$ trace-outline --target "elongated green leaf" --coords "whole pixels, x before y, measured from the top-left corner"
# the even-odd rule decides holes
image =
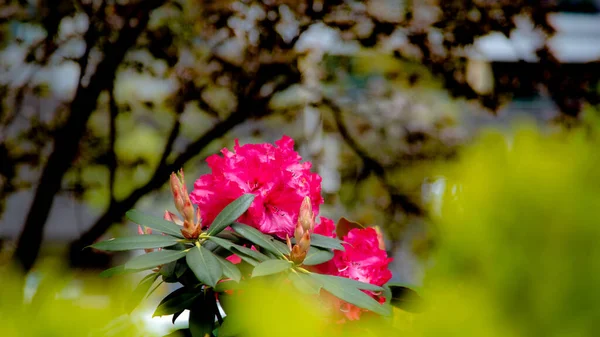
[[[344,251],[344,247],[342,245],[342,241],[338,240],[339,239],[332,238],[317,234],[312,234],[311,237],[311,246],[314,246],[323,248],[340,250]]]
[[[126,309],[130,312],[134,310],[140,303],[148,292],[148,291],[160,275],[159,273],[151,273],[143,278],[138,285],[134,290],[129,301],[128,301],[126,305]]]
[[[255,277],[269,275],[279,273],[289,269],[294,265],[291,262],[283,260],[267,260],[259,264],[254,268],[252,273],[252,277]]]
[[[201,246],[196,247],[191,249],[186,256],[186,261],[189,267],[201,282],[212,287],[216,285],[223,273],[221,264],[217,258],[212,252]]]
[[[335,254],[329,250],[319,249],[315,247],[311,247],[308,252],[303,264],[309,266],[313,265],[317,265],[328,261],[332,259]]]
[[[238,255],[242,259],[248,263],[254,266],[260,262],[268,260],[269,258],[263,254],[259,252],[246,247],[234,244],[226,240],[220,238],[214,237],[209,237],[209,239],[217,244],[222,247],[233,253]]]
[[[282,255],[289,254],[289,248],[284,244],[279,246],[274,239],[264,234],[258,230],[252,227],[239,223],[234,223],[230,226],[235,232],[239,234],[256,245],[261,247],[276,254]]]
[[[131,210],[126,213],[127,218],[133,222],[137,224],[145,226],[163,233],[171,235],[176,237],[183,238],[181,231],[181,227],[176,224],[166,220],[156,217],[148,215],[136,210]]]
[[[293,272],[288,275],[288,277],[292,282],[297,289],[304,293],[312,295],[319,294],[321,287],[322,289],[322,285],[315,279],[306,274]]]
[[[146,295],[146,298],[150,297],[164,282],[162,279],[160,282],[150,289]]]
[[[237,266],[224,258],[217,256],[217,258],[221,264],[221,266],[223,270],[223,274],[228,278],[232,279],[238,283],[241,279],[241,273]]]
[[[215,235],[223,230],[233,222],[239,218],[243,213],[245,213],[252,203],[255,197],[255,194],[244,194],[232,202],[223,209],[216,217],[212,223],[208,230],[208,235]]]
[[[136,270],[142,270],[149,269],[174,261],[178,260],[186,255],[187,251],[161,250],[137,256],[133,258],[125,264],[125,269]]]
[[[391,309],[389,305],[381,304],[358,288],[352,286],[345,282],[340,282],[338,277],[333,277],[326,275],[311,273],[310,275],[322,283],[323,288],[335,296],[347,302],[379,314],[386,316],[391,314]]]
[[[179,278],[184,275],[184,274],[188,269],[187,263],[182,261],[181,261],[179,262],[178,262],[175,268],[175,275],[178,279]]]
[[[120,265],[108,269],[103,271],[99,274],[99,277],[104,278],[109,278],[113,276],[127,274],[136,272],[135,270],[131,270],[125,269],[125,265]]]
[[[350,287],[359,289],[375,291],[376,292],[385,290],[383,288],[378,286],[366,283],[343,277],[336,276],[330,275],[325,275],[312,273],[311,276],[322,279],[328,279],[332,281],[330,282],[335,282],[346,287]]]
[[[105,241],[99,242],[90,246],[96,249],[107,251],[123,251],[139,249],[149,249],[166,247],[174,245],[178,242],[178,239],[171,236],[157,235],[138,235],[136,236],[110,239]]]
[[[161,301],[154,312],[152,317],[170,315],[190,308],[195,299],[199,296],[203,295],[202,291],[198,289],[179,288],[168,295]]]

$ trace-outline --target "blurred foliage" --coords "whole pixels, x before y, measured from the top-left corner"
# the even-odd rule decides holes
[[[0,313],[2,320],[0,327],[0,334],[7,337],[28,336],[88,336],[92,337],[125,336],[148,336],[148,332],[142,322],[133,317],[128,317],[123,310],[123,299],[131,290],[122,282],[100,280],[96,277],[71,274],[61,267],[57,267],[55,263],[44,263],[38,271],[27,276],[26,283],[21,282],[22,275],[14,270],[2,266],[0,277]]]
[[[594,115],[589,124],[567,133],[562,131],[542,132],[533,127],[519,126],[509,135],[489,131],[461,154],[461,160],[449,170],[444,170],[445,190],[437,220],[439,246],[434,258],[435,264],[427,278],[432,311],[422,317],[420,325],[424,336],[464,336],[466,325],[471,335],[500,336],[593,336],[598,330],[600,270],[596,262],[600,257],[597,206],[600,201],[600,190],[597,186],[600,157],[597,153],[600,125]]]

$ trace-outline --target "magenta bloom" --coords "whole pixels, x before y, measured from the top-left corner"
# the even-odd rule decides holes
[[[336,250],[333,260],[332,260],[337,270],[337,275],[363,282],[379,286],[383,285],[391,279],[392,274],[388,267],[390,262],[394,259],[388,257],[386,251],[379,248],[379,236],[376,230],[372,228],[359,229],[357,228],[349,231],[347,235],[343,237],[345,251],[340,251]]]
[[[301,157],[293,148],[294,142],[290,137],[284,136],[273,145],[265,143],[240,145],[236,139],[233,153],[226,148],[221,151],[222,156],[213,155],[206,159],[212,173],[201,176],[195,183],[193,191],[190,195],[192,202],[198,205],[202,216],[203,226],[208,226],[225,206],[244,193],[252,193],[256,195],[253,203],[246,213],[237,220],[254,227],[267,234],[273,234],[283,238],[287,235],[292,236],[298,217],[300,206],[305,196],[311,197],[313,212],[318,213],[319,205],[323,203],[321,195],[321,178],[318,174],[310,172],[311,162],[301,162]]]
[[[329,237],[334,238],[336,237],[336,226],[334,222],[334,221],[328,218],[321,216],[320,219],[320,223],[316,224],[313,233],[318,234]]]
[[[320,273],[344,277],[379,286],[382,286],[391,279],[392,274],[388,267],[390,262],[394,259],[388,257],[386,251],[380,248],[380,238],[376,230],[372,228],[359,229],[357,228],[349,231],[347,235],[343,237],[345,251],[335,250],[333,259],[323,264],[311,268]],[[341,311],[348,320],[356,320],[360,318],[360,314],[367,311],[335,297],[331,297],[332,302],[334,307]],[[380,294],[376,294],[370,291],[364,291],[382,303],[386,300]]]

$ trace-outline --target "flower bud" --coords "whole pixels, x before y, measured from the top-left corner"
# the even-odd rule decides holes
[[[292,248],[292,250],[290,254],[290,259],[293,263],[297,264],[301,264],[303,262],[306,257],[307,252],[301,250],[300,246],[296,245]]]
[[[201,227],[197,224],[195,224],[186,220],[184,220],[183,227],[181,230],[181,232],[186,239],[197,239],[199,236],[201,232]]]
[[[304,230],[305,231],[311,231],[314,227],[315,214],[313,213],[312,208],[310,197],[306,196],[301,204],[298,221]]]
[[[180,214],[184,214],[183,212],[184,204],[184,200],[182,194],[182,186],[181,182],[178,177],[175,173],[172,173],[170,177],[170,185],[175,205],[177,209]]]
[[[302,251],[307,252],[309,252],[308,251],[310,247],[310,234],[309,232],[305,232],[301,239],[297,244],[297,246],[299,246]]]
[[[299,221],[296,225],[296,227],[294,233],[294,238],[296,239],[296,243],[298,243],[301,239],[305,231]]]
[[[290,239],[288,235],[286,233],[286,242],[287,246],[290,251],[292,250],[292,244]]]
[[[202,228],[202,220],[200,211],[199,209],[196,213],[196,215],[195,224],[200,228]]]
[[[165,211],[163,218],[168,221],[172,222],[180,226],[183,226],[183,221],[175,214],[171,212],[167,211]]]

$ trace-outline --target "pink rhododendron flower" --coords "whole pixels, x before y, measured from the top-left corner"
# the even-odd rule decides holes
[[[394,259],[388,257],[386,251],[380,248],[380,236],[376,230],[372,228],[367,228],[361,229],[357,228],[349,231],[347,235],[343,237],[345,251],[335,250],[333,259],[321,265],[317,266],[316,270],[322,273],[344,277],[379,286],[383,285],[391,279],[392,274],[388,267],[390,262]],[[334,305],[342,311],[349,320],[354,320],[360,318],[360,313],[366,311],[355,306],[338,299],[333,300]],[[369,291],[364,291],[382,303],[386,300]]]
[[[336,227],[334,221],[328,218],[321,216],[320,219],[320,223],[316,224],[313,233],[318,234],[329,237],[334,238],[336,237],[336,231],[335,233]]]
[[[298,217],[300,206],[304,197],[309,196],[316,214],[323,200],[321,196],[321,178],[318,174],[310,172],[311,162],[300,163],[301,157],[293,148],[294,142],[290,137],[284,136],[273,144],[247,144],[240,147],[238,139],[236,140],[233,152],[223,148],[220,155],[213,155],[206,159],[212,173],[201,176],[195,183],[193,191],[190,195],[192,202],[198,205],[203,219],[203,226],[210,225],[218,213],[228,204],[245,193],[254,193],[256,197],[247,212],[237,220],[254,227],[265,233],[285,238],[286,234],[292,236]]]

